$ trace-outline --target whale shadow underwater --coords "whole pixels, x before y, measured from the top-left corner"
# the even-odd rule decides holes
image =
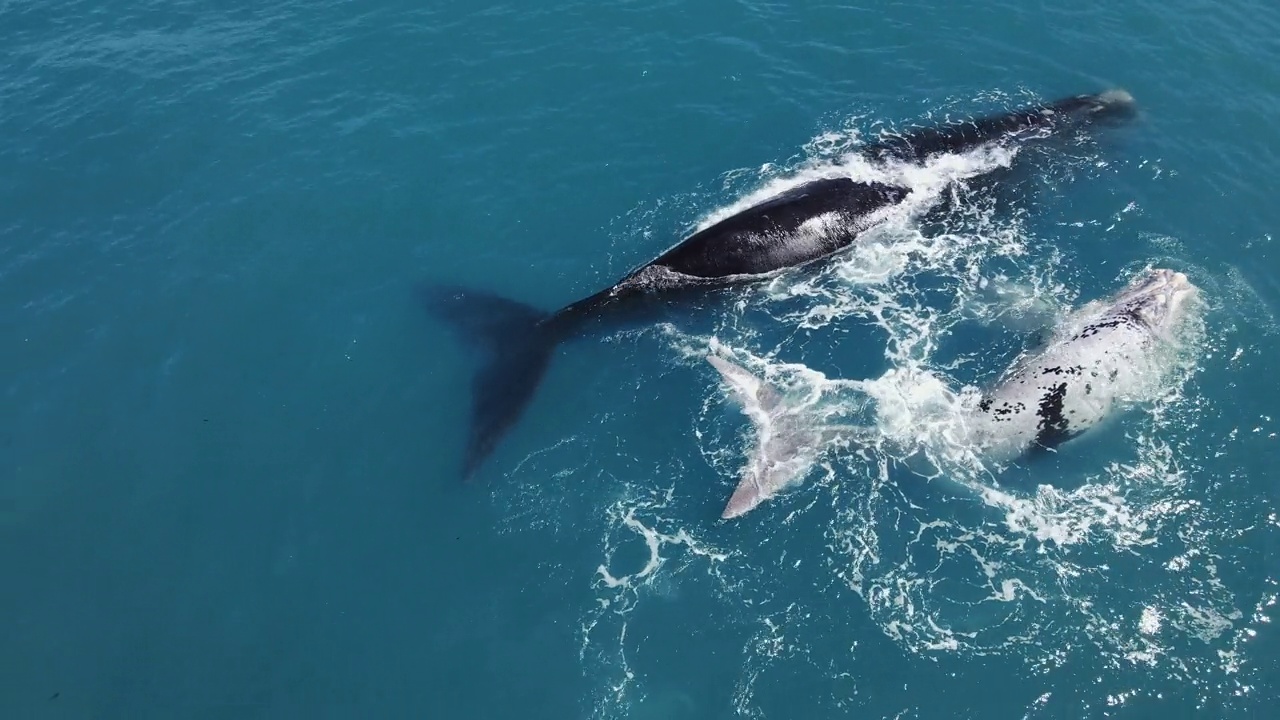
[[[470,479],[528,406],[559,344],[584,332],[588,325],[600,320],[636,322],[679,303],[729,288],[766,280],[784,271],[817,263],[851,246],[868,231],[884,222],[912,193],[909,187],[833,176],[802,183],[703,228],[599,292],[550,313],[482,290],[446,285],[418,286],[429,312],[449,325],[482,359],[473,379],[470,428],[462,469],[463,479]],[[1103,122],[1124,121],[1135,115],[1134,99],[1122,89],[1077,95],[1004,113],[915,130],[863,146],[859,154],[871,162],[922,163],[942,155],[1041,141]],[[981,174],[955,182],[974,183],[982,181]]]

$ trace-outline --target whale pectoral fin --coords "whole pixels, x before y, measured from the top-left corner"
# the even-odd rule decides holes
[[[774,410],[781,404],[782,398],[778,391],[744,368],[716,355],[709,355],[707,359],[719,372],[745,410],[751,410],[754,406],[758,406],[767,412]]]

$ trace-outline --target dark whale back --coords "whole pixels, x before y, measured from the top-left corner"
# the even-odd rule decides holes
[[[869,158],[918,161],[935,155],[962,152],[987,143],[1015,141],[1040,134],[1049,135],[1068,126],[1082,126],[1097,122],[1112,122],[1130,118],[1135,111],[1132,97],[1124,90],[1072,96],[1046,104],[995,115],[933,127],[917,129],[903,135],[891,137],[866,147],[862,153]]]
[[[800,265],[825,256],[849,244],[857,233],[865,229],[864,218],[882,208],[899,203],[909,193],[908,189],[879,183],[855,181],[846,177],[814,180],[798,186],[703,229],[650,262],[688,276],[707,279],[762,274]],[[836,214],[839,221],[825,232],[802,233],[801,225],[827,214]]]

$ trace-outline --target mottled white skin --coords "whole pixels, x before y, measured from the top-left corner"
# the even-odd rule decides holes
[[[1142,275],[1109,299],[1084,306],[1066,319],[1044,347],[1021,357],[983,398],[969,422],[970,440],[983,456],[997,462],[1008,461],[1036,448],[1052,449],[1090,429],[1108,417],[1117,406],[1144,393],[1157,378],[1161,364],[1155,354],[1184,315],[1186,302],[1197,290],[1182,273],[1157,268]]]
[[[1070,315],[1056,330],[1053,337],[1039,350],[1025,354],[1010,367],[974,410],[963,418],[964,436],[978,454],[998,462],[1015,458],[1037,447],[1053,448],[1097,425],[1126,400],[1143,395],[1159,377],[1159,352],[1185,315],[1186,303],[1198,291],[1182,273],[1156,268],[1143,274],[1111,298],[1088,304]],[[755,428],[756,440],[740,480],[721,517],[737,518],[797,483],[834,438],[847,428],[824,424],[803,409],[787,403],[778,391],[745,369],[714,354],[707,358],[728,384]]]

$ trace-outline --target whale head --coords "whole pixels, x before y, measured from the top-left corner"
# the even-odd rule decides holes
[[[1085,111],[1092,121],[1123,123],[1134,119],[1137,115],[1137,104],[1132,94],[1123,89],[1116,88],[1090,96],[1090,101],[1086,106]]]
[[[1141,274],[1115,296],[1115,306],[1136,319],[1157,334],[1165,334],[1184,317],[1188,301],[1195,297],[1198,291],[1190,282],[1185,274],[1170,269],[1156,268]]]

